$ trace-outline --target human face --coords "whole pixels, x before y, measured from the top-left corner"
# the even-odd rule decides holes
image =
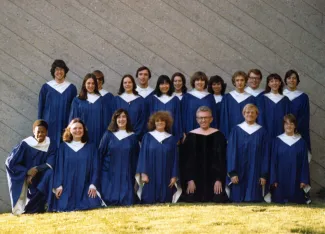
[[[45,139],[47,135],[47,129],[43,126],[36,126],[33,130],[34,138],[40,143],[42,143]]]
[[[268,86],[271,88],[271,92],[274,93],[278,93],[280,85],[281,85],[281,82],[277,79],[272,79],[268,82]]]
[[[213,120],[213,118],[210,112],[208,111],[201,111],[197,113],[196,118],[199,125],[201,129],[206,130],[210,128],[210,125]]]
[[[205,86],[205,81],[202,79],[198,79],[194,81],[194,85],[195,89],[199,91],[203,91]]]
[[[165,131],[166,123],[165,121],[158,119],[156,119],[155,124],[156,130],[160,132],[164,132]]]
[[[77,123],[72,124],[70,128],[70,133],[72,134],[74,142],[75,141],[80,141],[82,137],[84,134],[84,129],[82,124],[77,122]]]
[[[117,117],[116,121],[117,125],[120,130],[124,130],[126,129],[127,121],[127,117],[125,113],[124,112],[122,113]]]
[[[219,82],[220,83],[215,83],[215,81],[212,85],[212,89],[215,95],[220,95],[221,93],[222,88],[222,84]]]
[[[180,93],[182,92],[183,82],[181,77],[177,76],[175,76],[174,79],[173,83],[175,90],[176,93]]]
[[[290,136],[294,135],[295,129],[296,128],[294,123],[293,123],[288,120],[286,120],[284,124],[284,129],[286,134]]]
[[[169,82],[168,84],[165,80],[165,82],[160,84],[159,87],[160,90],[162,94],[167,94],[170,88]]]
[[[86,80],[85,87],[88,93],[94,93],[95,87],[95,83],[93,79],[91,78],[90,78]]]
[[[253,89],[256,90],[254,89],[258,89],[261,82],[261,77],[258,75],[252,72],[249,74],[248,81],[248,86]]]
[[[102,88],[103,84],[103,80],[104,78],[100,75],[98,74],[94,75],[96,76],[98,86],[98,90],[101,90],[103,87]]]
[[[149,76],[149,71],[147,70],[143,70],[139,72],[138,71],[138,75],[137,79],[138,77],[140,87],[146,88],[147,86],[148,88]]]
[[[245,113],[244,111],[244,115],[245,121],[249,124],[254,124],[256,121],[258,115],[256,110],[254,109],[256,108],[248,108],[250,109],[246,109]]]
[[[65,70],[63,68],[57,67],[56,66],[54,73],[55,80],[59,83],[62,83],[64,81],[65,77]]]
[[[132,81],[129,77],[125,77],[127,78],[124,78],[123,83],[123,87],[126,93],[132,93],[133,89],[133,85]]]
[[[242,92],[243,92],[246,84],[245,78],[242,76],[238,76],[236,77],[235,78],[235,86],[237,91]]]
[[[290,77],[289,76],[286,81],[287,83],[287,87],[290,88],[288,89],[292,91],[296,90],[298,82],[298,80],[296,74],[293,73]]]

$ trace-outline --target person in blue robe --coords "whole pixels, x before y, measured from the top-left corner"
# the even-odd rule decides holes
[[[231,201],[236,202],[261,202],[268,193],[269,168],[270,152],[270,140],[266,131],[262,126],[257,124],[256,121],[258,114],[258,110],[256,106],[252,104],[248,104],[243,108],[243,113],[245,120],[244,122],[234,127],[231,132],[228,139],[227,154],[227,186],[228,184],[227,192]]]
[[[267,78],[266,84],[265,93],[263,97],[263,105],[260,111],[260,118],[261,122],[260,123],[268,132],[270,137],[273,138],[279,135],[283,132],[283,118],[286,114],[290,113],[290,100],[286,96],[282,95],[283,91],[283,82],[281,78],[278,74],[274,73],[275,74],[270,74]]]
[[[177,72],[173,74],[171,78],[171,81],[174,87],[174,95],[177,96],[181,101],[184,94],[187,93],[186,80],[185,76],[181,73],[179,72]]]
[[[75,118],[80,118],[86,125],[88,132],[91,137],[89,141],[95,144],[96,147],[98,147],[103,133],[105,132],[103,117],[103,99],[100,94],[98,90],[98,86],[97,81],[95,75],[88,73],[83,80],[81,90],[78,96],[74,98],[71,107],[71,111],[69,117],[70,121]]]
[[[227,140],[233,127],[243,122],[244,118],[242,114],[243,107],[247,104],[255,104],[255,98],[244,90],[247,82],[248,78],[245,72],[241,71],[236,71],[232,77],[232,83],[236,89],[228,93],[222,98],[220,110],[220,124],[219,128],[225,136]]]
[[[190,81],[191,86],[193,89],[183,95],[181,102],[181,110],[183,126],[183,130],[185,134],[186,134],[192,130],[198,128],[199,126],[196,120],[196,113],[197,109],[201,106],[205,106],[209,107],[212,111],[213,115],[213,119],[212,126],[216,126],[215,105],[215,100],[212,94],[208,93],[206,90],[208,83],[208,78],[204,72],[198,71],[193,74]]]
[[[103,90],[103,85],[105,82],[105,78],[103,73],[99,70],[96,70],[92,72],[95,76],[97,80],[98,88],[98,90],[102,97],[103,118],[103,125],[104,129],[107,128],[110,123],[114,109],[114,98],[113,94],[104,89]]]
[[[66,80],[66,74],[68,73],[69,69],[63,60],[55,60],[52,65],[51,72],[53,79],[43,85],[41,89],[39,94],[38,111],[38,119],[43,119],[47,122],[49,127],[48,131],[48,135],[51,139],[56,141],[58,148],[61,141],[61,137],[65,127],[68,125],[69,119],[70,108],[73,100],[77,95],[77,90],[75,86]]]
[[[175,137],[170,134],[172,125],[172,119],[169,113],[160,111],[150,116],[148,124],[149,132],[144,135],[140,151],[136,173],[136,178],[139,185],[139,189],[137,193],[140,199],[142,204],[164,203],[169,202],[176,202],[181,194],[181,187],[176,183],[178,179],[178,164],[177,141],[176,137]]]
[[[123,76],[121,80],[120,87],[118,92],[118,96],[115,97],[114,104],[115,109],[123,109],[127,111],[130,117],[132,127],[136,135],[140,140],[142,136],[146,129],[146,121],[147,111],[145,105],[145,100],[140,96],[136,90],[136,84],[134,78],[128,74]]]
[[[154,93],[148,101],[149,105],[148,106],[150,115],[158,111],[168,111],[171,115],[173,119],[172,134],[177,137],[175,138],[180,140],[183,136],[181,116],[181,111],[180,102],[179,98],[173,95],[173,86],[171,81],[167,75],[162,75],[158,78]]]
[[[289,114],[284,117],[284,128],[285,132],[274,139],[272,147],[271,160],[270,182],[272,190],[272,202],[279,203],[294,203],[303,204],[310,203],[309,195],[308,193],[311,188],[310,185],[310,178],[308,156],[308,147],[305,141],[297,131],[297,121],[294,115]]]
[[[297,127],[298,131],[306,142],[308,147],[309,152],[311,152],[310,131],[310,126],[309,128],[310,120],[310,111],[309,98],[307,94],[297,89],[297,87],[300,81],[299,74],[294,70],[289,70],[285,75],[284,83],[288,86],[282,93],[289,98],[290,102],[290,112],[296,117],[297,121]]]
[[[12,213],[15,215],[19,215],[23,213],[41,213],[46,211],[46,206],[50,205],[51,199],[51,194],[53,170],[55,165],[55,161],[57,145],[56,142],[51,140],[47,135],[48,123],[43,120],[36,120],[33,125],[33,130],[34,136],[31,136],[25,139],[15,147],[5,162],[12,208]]]
[[[212,94],[213,94],[215,101],[215,112],[216,110],[215,117],[216,118],[215,123],[216,125],[212,127],[219,128],[220,126],[220,118],[221,102],[226,90],[226,87],[227,85],[221,77],[217,75],[210,77],[208,84],[208,92]]]
[[[97,190],[99,182],[99,162],[98,151],[94,143],[88,143],[88,133],[85,124],[79,118],[75,118],[70,122],[63,135],[63,141],[60,145],[57,156],[56,165],[53,182],[53,191],[55,194],[50,211],[62,212],[67,211],[86,210],[99,207],[104,204],[101,199],[100,193]]]
[[[101,193],[103,199],[107,205],[132,205],[135,201],[135,175],[139,151],[139,145],[136,134],[134,134],[129,116],[126,110],[122,109],[118,109],[113,115],[112,120],[100,143],[99,152],[101,159]]]

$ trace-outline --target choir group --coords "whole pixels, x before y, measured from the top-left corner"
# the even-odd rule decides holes
[[[84,76],[80,91],[77,96],[77,88],[65,79],[69,69],[63,60],[55,60],[51,69],[52,80],[43,85],[39,93],[38,118],[33,125],[33,135],[25,139],[13,149],[6,161],[7,174],[13,214],[34,213],[49,211],[68,211],[83,210],[115,205],[149,204],[181,201],[186,202],[248,202],[309,203],[310,182],[309,177],[309,162],[311,154],[309,131],[309,100],[307,95],[297,89],[300,80],[297,71],[289,70],[285,75],[284,80],[277,74],[270,74],[266,79],[266,89],[260,88],[262,73],[257,69],[252,69],[247,73],[240,71],[234,73],[232,80],[235,90],[225,94],[226,84],[220,76],[213,76],[209,79],[204,72],[195,72],[190,79],[191,91],[187,91],[185,76],[177,71],[171,78],[165,75],[160,75],[154,88],[148,85],[151,73],[148,67],[140,67],[135,74],[138,85],[132,75],[128,74],[122,77],[117,97],[102,88],[105,81],[102,71],[97,70]]]

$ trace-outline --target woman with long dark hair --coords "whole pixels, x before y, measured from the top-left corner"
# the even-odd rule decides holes
[[[172,75],[171,80],[172,83],[174,88],[174,95],[177,96],[181,101],[184,94],[187,93],[186,81],[185,77],[182,73],[178,72],[177,72]]]

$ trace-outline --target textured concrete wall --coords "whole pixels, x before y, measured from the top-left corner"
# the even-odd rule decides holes
[[[70,68],[68,79],[80,88],[82,77],[96,68],[104,71],[107,80],[105,85],[107,89],[116,94],[121,76],[127,73],[134,74],[136,69],[141,65],[149,66],[153,73],[152,86],[160,73],[170,75],[179,70],[188,76],[199,69],[210,75],[218,74],[225,78],[231,89],[230,80],[231,74],[238,69],[247,70],[251,68],[260,68],[265,76],[271,72],[277,72],[282,75],[290,68],[298,70],[301,76],[300,89],[309,94],[311,103],[311,132],[313,152],[313,160],[311,164],[311,172],[313,191],[325,186],[325,77],[325,5],[323,0],[198,0],[46,0],[0,0],[0,166],[0,212],[10,210],[4,161],[13,146],[25,137],[31,135],[31,125],[37,115],[38,93],[42,84],[51,79],[49,71],[51,63],[57,58],[63,58]]]

